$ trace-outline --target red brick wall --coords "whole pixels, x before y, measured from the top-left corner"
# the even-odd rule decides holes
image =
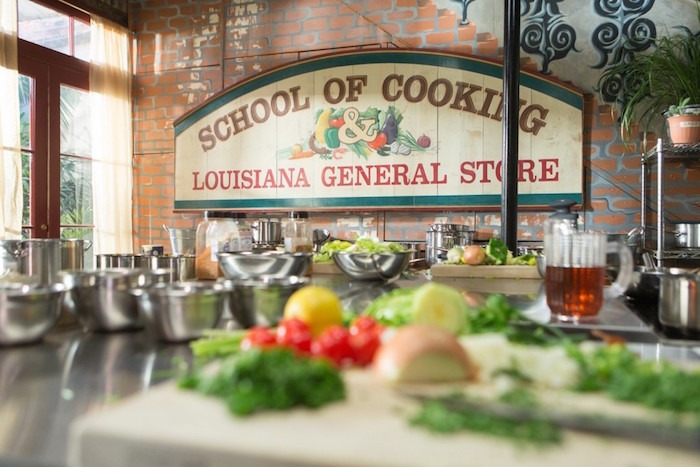
[[[243,78],[283,63],[340,48],[357,47],[408,47],[448,49],[483,56],[497,57],[500,45],[490,31],[478,31],[474,25],[461,26],[453,10],[439,9],[432,0],[360,0],[342,3],[336,0],[232,0],[224,11],[221,0],[130,1],[130,18],[135,47],[134,110],[134,203],[135,249],[146,243],[161,243],[169,247],[168,237],[162,226],[195,227],[200,217],[200,213],[173,213],[174,140],[173,121],[217,92]],[[585,98],[584,118],[585,220],[602,230],[625,232],[639,222],[639,157],[629,157],[640,148],[620,144],[610,107],[599,107],[593,95]],[[357,233],[370,232],[388,240],[425,240],[426,225],[436,222],[464,223],[477,226],[482,236],[498,234],[501,212],[478,212],[467,209],[463,212],[373,212],[315,213],[312,220],[320,226],[329,228],[333,236],[348,237]],[[541,225],[548,212],[525,212],[520,214],[519,239],[541,239]],[[523,66],[532,68],[532,64],[523,59]],[[251,218],[265,213],[251,213]]]

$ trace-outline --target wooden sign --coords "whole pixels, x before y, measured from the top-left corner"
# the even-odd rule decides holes
[[[502,114],[502,66],[494,62],[446,52],[380,49],[316,57],[267,71],[231,86],[175,122],[175,209],[375,208],[497,206],[501,204]],[[522,72],[520,78],[518,201],[520,205],[542,205],[564,198],[582,202],[582,93],[544,76]]]

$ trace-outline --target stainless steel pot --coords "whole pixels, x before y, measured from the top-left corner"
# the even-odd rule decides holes
[[[92,242],[86,239],[61,239],[61,269],[67,270],[82,269],[85,267],[85,252],[91,248]]]
[[[684,274],[665,274],[660,277],[659,302],[659,321],[664,326],[679,331],[684,334],[692,334],[700,332],[700,275],[686,273]]]
[[[700,222],[684,222],[680,223],[674,223],[675,231],[675,236],[676,246],[680,248],[700,248]]]
[[[252,223],[253,242],[261,244],[277,244],[281,243],[282,239],[281,223],[277,220],[264,220],[262,219]]]
[[[18,272],[22,274],[36,278],[42,284],[51,284],[59,281],[58,273],[61,268],[61,239],[27,239],[19,241],[18,254]]]
[[[426,230],[426,243],[425,250],[426,260],[429,265],[441,262],[445,260],[447,251],[456,246],[467,246],[473,244],[473,231],[468,226],[453,224],[433,224]]]

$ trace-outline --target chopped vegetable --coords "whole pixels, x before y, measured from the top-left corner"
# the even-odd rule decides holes
[[[219,370],[212,376],[207,376],[202,373],[193,374],[181,380],[179,384],[181,388],[189,389],[225,400],[231,413],[237,416],[246,416],[263,410],[286,410],[299,406],[316,408],[332,402],[345,399],[345,385],[338,370],[325,360],[296,355],[292,350],[283,348],[253,349],[238,354],[223,361]]]
[[[463,256],[464,249],[460,246],[454,246],[447,251],[445,263],[450,264],[461,264]]]
[[[502,265],[507,264],[509,257],[512,257],[512,253],[508,249],[504,242],[497,238],[491,238],[488,243],[485,249],[486,256],[485,261],[486,264],[497,265]]]
[[[365,309],[362,314],[373,318],[383,325],[392,326],[402,326],[413,322],[413,300],[417,287],[402,288],[394,289],[380,296],[372,301]]]

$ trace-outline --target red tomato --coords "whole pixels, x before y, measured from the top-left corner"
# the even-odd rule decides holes
[[[379,334],[384,330],[383,326],[378,323],[374,318],[365,315],[361,315],[354,319],[351,324],[349,328],[349,332],[354,335],[365,332],[370,331],[375,332]]]
[[[357,365],[364,366],[369,365],[372,361],[376,352],[381,344],[381,335],[384,328],[372,318],[367,316],[360,316],[351,323],[349,330],[351,335],[350,342],[355,355],[354,359]]]
[[[343,367],[352,366],[354,363],[354,351],[350,341],[350,332],[345,327],[338,325],[334,325],[327,328],[317,339],[312,342],[311,350],[313,355],[327,358],[338,366]]]
[[[329,122],[329,126],[333,128],[338,128],[342,126],[345,123],[343,118],[341,117],[340,117],[336,119],[331,119]]]
[[[243,351],[255,347],[265,348],[277,345],[277,340],[273,331],[269,328],[261,326],[256,326],[251,328],[250,328],[242,340],[240,346]]]
[[[281,321],[277,328],[276,334],[277,344],[294,349],[302,353],[311,353],[312,334],[309,327],[303,320],[296,318],[292,318]]]
[[[377,150],[385,146],[387,142],[387,137],[385,133],[381,132],[380,132],[375,139],[368,143],[368,146],[373,149]]]

